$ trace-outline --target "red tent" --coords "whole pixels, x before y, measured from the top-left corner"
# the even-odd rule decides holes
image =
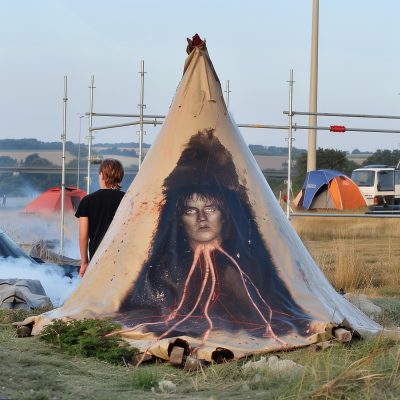
[[[50,215],[55,212],[61,212],[61,188],[57,187],[50,189],[45,192],[33,201],[22,210],[21,213],[38,213],[51,216]],[[65,187],[65,212],[75,212],[77,209],[82,198],[86,196],[86,193],[77,188],[71,187]]]

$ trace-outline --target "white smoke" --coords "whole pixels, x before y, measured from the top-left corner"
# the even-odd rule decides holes
[[[57,265],[51,264],[34,264],[27,259],[7,257],[7,258],[0,257],[0,278],[5,279],[13,278],[24,279],[36,279],[40,281],[47,295],[51,300],[54,306],[61,306],[69,296],[77,287],[82,279],[79,277],[78,273],[74,273],[71,278],[65,276],[63,268]]]

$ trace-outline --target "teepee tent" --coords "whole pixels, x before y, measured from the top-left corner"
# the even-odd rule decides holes
[[[58,187],[54,187],[56,188],[49,189],[26,206],[20,213],[24,214],[28,214],[37,213],[49,216],[56,212],[61,212],[61,198],[62,190]],[[72,187],[65,187],[65,212],[76,212],[77,209],[82,198],[86,196],[86,193],[79,189]]]
[[[296,207],[302,206],[306,209],[336,209],[340,210],[349,209],[355,209],[366,205],[366,201],[356,184],[348,177],[344,174],[340,172],[332,170],[324,169],[320,170],[308,172],[302,189],[293,201]]]
[[[339,295],[329,283],[311,257],[282,211],[225,105],[219,80],[209,56],[205,43],[196,35],[189,43],[183,76],[166,119],[139,172],[123,199],[105,237],[96,252],[81,283],[61,308],[24,321],[34,324],[32,333],[37,334],[55,318],[74,319],[111,317],[123,326],[122,336],[139,349],[168,360],[172,344],[178,339],[187,343],[186,352],[210,362],[221,347],[235,359],[248,354],[295,348],[324,340],[326,332],[332,332],[332,327],[345,321],[359,332],[378,333],[381,328]]]

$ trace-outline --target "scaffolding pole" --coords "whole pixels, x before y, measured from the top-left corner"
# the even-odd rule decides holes
[[[144,120],[143,122],[144,115],[143,117],[144,99],[144,74],[146,73],[144,70],[144,60],[142,60],[141,63],[141,72],[140,70],[141,78],[141,83],[140,102],[139,106],[140,110],[140,118],[139,122],[140,126],[139,137],[139,170],[140,170],[142,163],[142,154],[143,132],[143,126]]]
[[[291,180],[291,162],[292,140],[292,112],[293,90],[293,69],[290,69],[289,93],[289,118],[288,141],[288,169],[287,192],[287,219],[290,220],[290,204]]]
[[[375,129],[353,128],[347,128],[347,126],[343,132],[348,131],[360,132],[373,133],[390,133],[399,134],[400,130],[392,130],[378,129],[380,128]],[[237,127],[251,128],[274,129],[279,129],[288,130],[290,126],[285,126],[263,125],[239,124],[238,123]],[[333,131],[331,126],[326,127],[320,126],[300,126],[296,124],[292,126],[295,131],[298,130],[311,130],[309,129],[318,130],[324,130]]]
[[[366,118],[370,118],[391,119],[400,119],[400,116],[375,115],[371,114],[372,115],[366,114],[355,114],[335,113],[331,113],[309,112],[304,112],[292,111],[293,116],[294,115],[307,115],[326,116],[347,117]],[[283,114],[288,114],[289,112],[284,110]]]
[[[66,136],[66,120],[67,98],[67,76],[64,76],[64,87],[63,110],[63,133],[61,137],[63,145],[62,158],[62,177],[61,192],[62,190],[61,197],[61,214],[60,235],[60,254],[63,254],[64,238],[64,223],[65,201],[65,158]]]
[[[90,177],[91,161],[91,157],[92,135],[92,128],[93,106],[93,102],[94,76],[91,76],[91,80],[90,93],[90,102],[89,123],[89,128],[88,145],[88,162],[87,183],[87,194],[91,193],[90,192]]]
[[[140,121],[135,121],[133,122],[121,124],[111,125],[106,126],[96,127],[91,128],[91,131],[94,131],[107,129],[121,127],[131,126],[140,124]],[[160,121],[147,121],[143,120],[142,123],[143,124],[151,124],[155,126],[157,125],[161,125],[164,123]]]
[[[112,117],[116,117],[120,118],[121,117],[136,118],[140,118],[140,114],[124,114],[104,113],[92,113],[93,116],[101,116]],[[161,119],[166,118],[166,116],[156,115],[143,115],[143,118],[148,118]],[[89,113],[84,114],[87,115],[89,115]]]
[[[230,94],[229,85],[229,80],[227,80],[226,83],[226,106],[228,110],[229,108],[229,92]]]
[[[400,218],[400,215],[392,214],[332,214],[312,213],[308,214],[306,213],[291,213],[292,218],[293,217],[339,217],[360,218]]]

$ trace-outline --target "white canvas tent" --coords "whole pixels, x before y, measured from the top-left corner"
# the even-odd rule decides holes
[[[54,318],[71,319],[111,317],[123,325],[122,336],[141,350],[169,360],[169,345],[178,338],[186,341],[195,357],[210,361],[217,348],[227,349],[237,358],[250,354],[298,347],[321,341],[332,327],[345,321],[361,334],[365,332],[379,333],[381,328],[337,293],[315,263],[282,211],[224,103],[220,83],[209,57],[205,43],[195,38],[189,45],[190,53],[185,62],[184,73],[167,117],[138,174],[121,203],[108,232],[93,258],[80,285],[62,307],[24,322],[34,322],[33,335],[37,333]]]

